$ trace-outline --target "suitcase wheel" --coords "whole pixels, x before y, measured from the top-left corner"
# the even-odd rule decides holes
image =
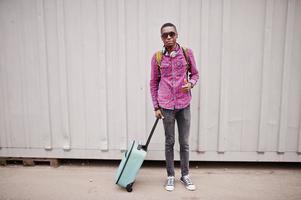
[[[133,183],[129,184],[126,186],[127,193],[128,192],[132,192],[132,189]]]

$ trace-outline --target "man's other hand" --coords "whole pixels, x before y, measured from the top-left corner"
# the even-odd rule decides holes
[[[156,118],[163,119],[164,119],[164,117],[160,109],[159,109],[155,111],[155,114]]]

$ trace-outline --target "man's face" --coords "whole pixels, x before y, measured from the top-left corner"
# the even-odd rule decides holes
[[[170,26],[166,26],[168,27],[164,27],[161,32],[161,38],[163,42],[165,47],[174,47],[176,44],[176,42],[178,35],[174,27]]]

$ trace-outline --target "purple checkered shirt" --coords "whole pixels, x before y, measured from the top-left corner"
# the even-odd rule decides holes
[[[186,107],[190,104],[191,98],[191,92],[185,92],[181,91],[182,86],[185,85],[184,79],[187,79],[187,63],[182,48],[178,45],[176,52],[177,52],[175,57],[172,57],[167,54],[162,56],[160,71],[159,71],[156,59],[156,54],[153,55],[151,62],[151,73],[150,88],[153,105],[154,109],[160,108],[171,109],[181,109]],[[189,82],[194,86],[198,80],[199,76],[192,50],[188,49],[187,53],[187,57],[191,64],[190,65],[188,82]]]

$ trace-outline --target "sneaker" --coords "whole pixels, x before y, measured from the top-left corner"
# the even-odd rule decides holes
[[[188,175],[184,176],[183,175],[180,179],[180,180],[188,190],[193,191],[197,188],[196,187],[192,182]]]
[[[169,191],[173,191],[174,189],[174,178],[175,180],[174,176],[168,176],[167,181],[165,187],[166,190]]]

